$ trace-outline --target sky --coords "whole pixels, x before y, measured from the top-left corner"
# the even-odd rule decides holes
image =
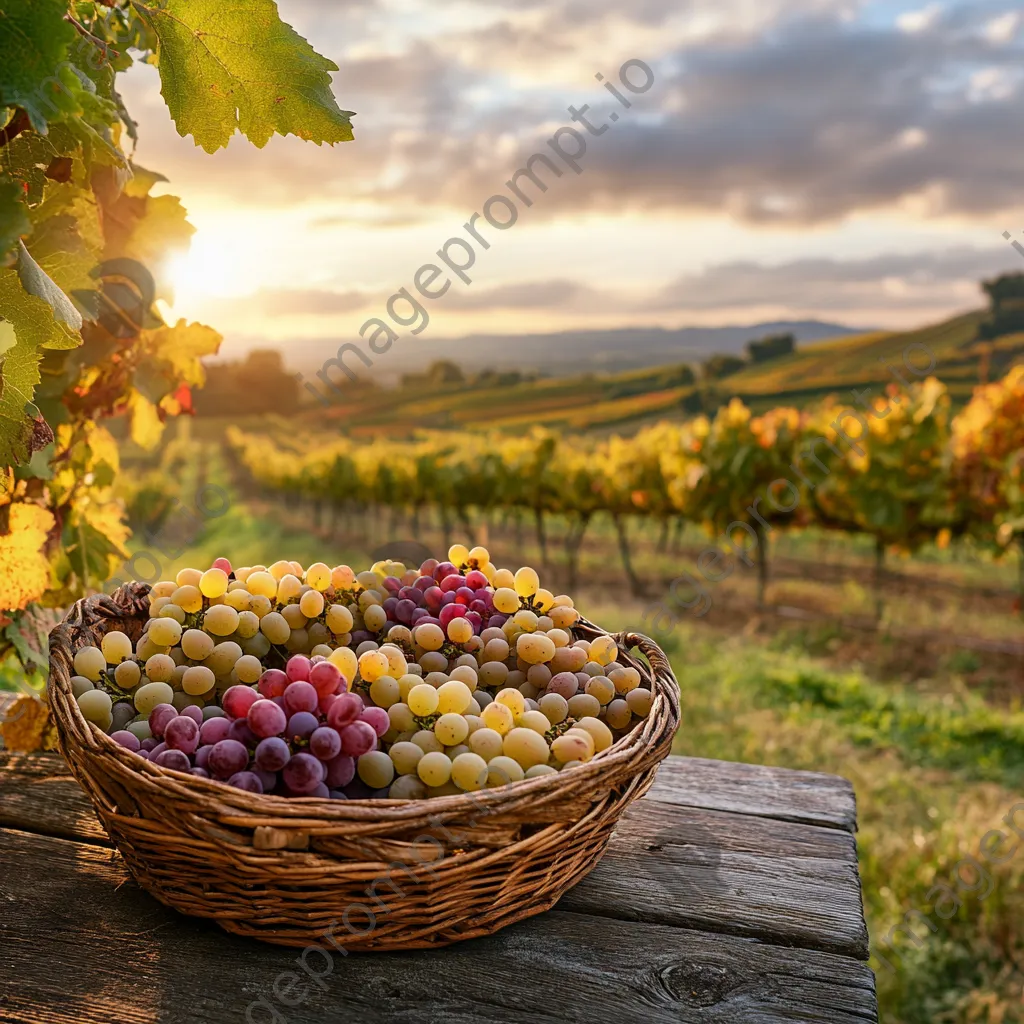
[[[655,325],[671,327],[815,318],[862,327],[912,327],[982,305],[979,279],[1024,267],[1002,232],[1024,241],[1024,148],[1019,141],[1024,95],[1024,11],[1017,0],[906,3],[893,0],[372,0],[278,0],[281,16],[340,67],[332,83],[341,108],[354,111],[355,142],[321,147],[286,136],[257,151],[241,136],[212,156],[177,135],[161,100],[156,68],[138,64],[123,77],[122,94],[141,131],[135,161],[169,176],[163,189],[181,197],[197,230],[191,251],[170,266],[176,297],[168,313],[210,323],[226,336],[222,355],[233,357],[252,347],[279,346],[296,369],[327,357],[385,305],[452,238],[492,195],[512,196],[506,183],[532,153],[546,153],[560,176],[536,164],[549,187],[543,193],[519,179],[532,203],[517,202],[515,223],[503,230],[476,219],[489,248],[477,244],[473,269],[429,305],[431,337]],[[587,146],[575,170],[548,145],[562,126],[573,127]],[[593,135],[568,113],[587,104]],[[576,140],[564,131],[556,144],[571,154]],[[495,218],[510,216],[500,200],[490,207]]]

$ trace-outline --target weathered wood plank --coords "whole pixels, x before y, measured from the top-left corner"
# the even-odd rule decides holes
[[[665,759],[648,797],[679,805],[729,811],[775,819],[856,831],[856,805],[853,787],[849,781],[839,776],[774,767],[676,756]]]
[[[107,851],[61,839],[1,830],[0,929],[0,1018],[7,1024],[209,1024],[247,1020],[252,1024],[317,1024],[321,1021],[418,1024],[594,1024],[595,1020],[629,1024],[794,1024],[859,1024],[877,1020],[871,971],[849,958],[676,928],[604,919],[557,910],[489,937],[442,950],[326,958],[326,954],[306,953],[310,975],[300,973],[296,952],[226,935],[208,923],[184,918],[156,903],[127,878],[122,862]]]
[[[627,812],[601,863],[559,902],[560,908],[628,920],[673,925],[761,939],[771,943],[831,951],[867,960],[868,936],[863,914],[854,837],[846,832],[723,812],[684,808],[644,798]]]

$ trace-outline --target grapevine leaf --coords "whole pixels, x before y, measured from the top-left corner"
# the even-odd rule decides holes
[[[275,0],[164,0],[158,5],[152,0],[132,0],[132,6],[151,27],[157,38],[156,56],[164,98],[180,135],[192,135],[197,145],[211,153],[225,146],[237,129],[261,149],[273,134],[293,135],[321,144],[352,140],[351,113],[340,110],[332,94],[329,72],[339,70],[334,63],[319,55],[302,36],[280,19]]]
[[[37,697],[22,693],[10,706],[0,725],[0,737],[3,741],[4,749],[14,752],[30,752],[56,749],[56,729],[50,716],[48,707]]]
[[[151,402],[137,390],[133,390],[128,402],[131,439],[145,450],[150,450],[158,444],[162,436],[163,428],[156,405]]]
[[[74,28],[63,18],[67,12],[67,0],[1,0],[0,5],[0,107],[20,108],[25,111],[35,131],[46,135],[49,120],[59,119],[59,100],[68,87],[58,76],[59,66],[67,61],[69,46],[76,37]]]
[[[26,407],[32,400],[35,388],[40,381],[38,348],[30,341],[20,338],[18,342],[5,353],[0,364],[0,465],[11,466],[27,461],[31,455],[34,422],[26,413]]]
[[[0,181],[0,261],[13,248],[21,236],[29,233],[31,226],[26,208],[22,201],[23,190],[17,183],[9,181]]]
[[[200,361],[201,357],[216,354],[223,337],[211,328],[199,323],[188,323],[181,318],[175,326],[166,326],[142,332],[140,343],[147,354],[154,370],[162,374],[168,384],[159,393],[155,393],[151,383],[148,397],[155,401],[174,390],[181,384],[199,387],[205,383],[205,372]]]
[[[66,295],[32,257],[22,241],[18,241],[19,257],[17,273],[23,287],[28,294],[43,300],[51,308],[53,320],[65,325],[75,331],[80,331],[83,323],[81,315]],[[49,344],[45,347],[76,347],[78,343],[77,339],[74,345]]]

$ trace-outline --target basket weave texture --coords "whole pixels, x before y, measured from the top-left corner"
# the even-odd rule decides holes
[[[50,635],[50,702],[63,756],[92,801],[100,821],[138,883],[164,903],[184,913],[212,919],[227,931],[285,945],[304,946],[327,936],[347,950],[430,948],[484,935],[549,908],[599,861],[622,811],[649,789],[659,762],[667,755],[679,718],[679,690],[666,656],[654,642],[638,633],[616,633],[620,662],[636,666],[655,694],[651,713],[624,737],[581,767],[499,788],[420,801],[296,799],[254,794],[159,767],[118,745],[82,715],[70,687],[74,653],[114,628],[137,640],[148,617],[148,585],[131,582],[110,595],[96,595],[78,601]],[[605,632],[583,621],[573,631],[577,638],[592,638]],[[628,652],[638,648],[651,667]]]

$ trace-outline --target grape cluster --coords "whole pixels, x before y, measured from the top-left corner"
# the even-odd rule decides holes
[[[445,562],[430,558],[414,570],[395,562],[378,562],[365,572],[317,563],[305,569],[295,561],[233,569],[221,558],[206,572],[188,568],[151,588],[149,621],[136,645],[119,630],[75,654],[72,687],[83,715],[124,746],[159,765],[249,790],[289,796],[413,799],[482,789],[573,768],[606,749],[650,712],[654,696],[635,668],[618,663],[618,647],[609,636],[575,640],[572,629],[580,617],[570,597],[545,591],[534,568],[496,569],[485,548],[453,545]]]

